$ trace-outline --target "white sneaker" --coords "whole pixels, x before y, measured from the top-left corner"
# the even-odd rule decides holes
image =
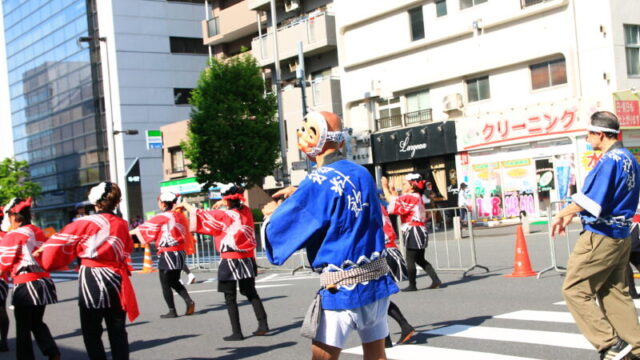
[[[196,282],[196,278],[194,274],[193,273],[189,273],[188,276],[187,285],[190,285],[195,283]]]

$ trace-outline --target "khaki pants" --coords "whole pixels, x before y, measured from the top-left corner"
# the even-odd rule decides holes
[[[625,272],[629,259],[631,242],[630,238],[616,239],[593,233],[585,230],[580,236],[568,261],[566,277],[563,286],[563,295],[580,331],[599,351],[603,350],[615,344],[618,337],[632,345],[634,354],[640,353],[640,327],[634,303],[629,295]]]

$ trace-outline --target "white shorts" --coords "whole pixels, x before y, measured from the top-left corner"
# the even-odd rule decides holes
[[[387,319],[387,313],[389,305],[389,296],[367,305],[355,309],[341,310],[323,310],[316,336],[314,340],[334,347],[342,348],[352,330],[356,330],[360,337],[362,343],[369,343],[380,339],[384,339],[389,333]]]

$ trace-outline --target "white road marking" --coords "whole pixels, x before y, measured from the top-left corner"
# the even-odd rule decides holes
[[[443,348],[428,346],[424,346],[405,344],[385,349],[387,358],[396,360],[433,359],[462,360],[462,359],[485,360],[536,360],[536,359],[482,352]],[[344,353],[359,355],[363,355],[361,346],[343,350]]]

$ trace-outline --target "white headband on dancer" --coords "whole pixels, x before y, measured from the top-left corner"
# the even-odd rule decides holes
[[[313,111],[306,115],[302,128],[298,129],[298,148],[310,156],[314,157],[320,154],[327,140],[337,143],[344,141],[344,135],[342,131],[328,131],[328,127],[327,122],[323,114],[319,112]]]
[[[179,196],[171,192],[165,191],[166,192],[162,192],[159,199],[163,202],[174,202],[178,197]]]
[[[408,181],[414,181],[419,180],[421,179],[421,175],[416,173],[409,173],[411,174],[407,174],[405,178]]]
[[[96,205],[99,201],[103,199],[105,195],[111,191],[112,186],[110,182],[101,182],[101,183],[91,189],[88,198],[91,204]]]
[[[3,210],[4,216],[0,226],[1,231],[7,232],[10,230],[11,224],[9,216],[9,210],[13,207],[15,206],[16,198],[13,198],[8,204],[4,206]]]
[[[617,134],[621,131],[615,129],[607,128],[599,126],[592,125],[588,125],[586,129],[589,132],[599,133],[600,132],[606,132],[616,134]]]

